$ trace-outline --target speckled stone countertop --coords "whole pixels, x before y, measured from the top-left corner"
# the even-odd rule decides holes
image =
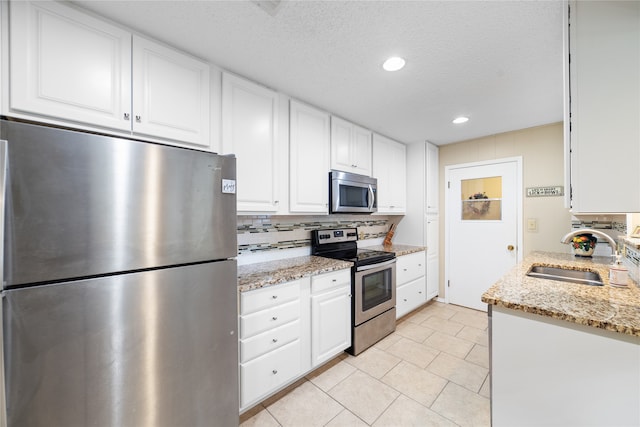
[[[287,282],[308,276],[344,269],[351,268],[353,264],[350,262],[315,256],[304,256],[280,260],[250,264],[238,266],[238,290],[242,292]]]
[[[482,296],[482,302],[511,309],[532,313],[629,335],[640,336],[640,288],[630,281],[625,289],[609,285],[609,273],[610,257],[582,258],[567,254],[544,252],[533,252],[486,291]],[[572,269],[597,271],[603,280],[605,286],[594,286],[530,277],[525,275],[532,265],[541,265],[563,267]]]
[[[397,244],[392,244],[388,246],[380,245],[376,245],[363,247],[363,249],[367,249],[376,250],[395,253],[396,256],[400,256],[422,251],[426,251],[426,247]]]
[[[636,249],[640,249],[640,238],[624,237],[622,237],[621,240],[626,244]]]

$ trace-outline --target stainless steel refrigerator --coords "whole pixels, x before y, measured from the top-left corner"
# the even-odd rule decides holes
[[[2,300],[5,413],[7,426],[229,426],[238,424],[237,323],[235,157],[17,122],[0,120],[0,184],[3,242]]]

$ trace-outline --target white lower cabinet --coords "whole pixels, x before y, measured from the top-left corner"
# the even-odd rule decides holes
[[[247,410],[323,363],[338,355],[351,346],[351,269],[345,269],[240,293],[239,339],[240,411]]]
[[[334,273],[329,273],[312,277],[311,302],[311,347],[312,367],[317,366],[335,356],[351,346],[351,274],[348,269]]]
[[[300,322],[302,283],[301,279],[248,292],[240,293],[239,341],[240,373],[240,407],[246,408],[257,402],[274,390],[300,375],[302,370],[301,343],[304,333]]]
[[[427,301],[426,275],[426,255],[425,251],[422,251],[397,257],[396,272],[396,318],[399,318],[422,305]]]

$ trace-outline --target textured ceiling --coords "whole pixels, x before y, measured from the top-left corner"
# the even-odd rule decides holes
[[[438,145],[562,120],[562,4],[560,0],[546,1],[284,1],[273,17],[251,1],[194,1],[190,0],[154,1],[106,1],[88,0],[74,3],[241,75],[405,143],[428,140]],[[394,54],[407,59],[406,68],[392,74],[381,69],[382,61]],[[450,120],[459,115],[467,115],[471,120],[464,125],[453,125]]]

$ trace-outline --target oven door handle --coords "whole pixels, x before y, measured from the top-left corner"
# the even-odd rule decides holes
[[[394,257],[394,259],[380,263],[379,263],[368,265],[357,267],[356,271],[363,271],[380,268],[393,264],[397,261]]]

